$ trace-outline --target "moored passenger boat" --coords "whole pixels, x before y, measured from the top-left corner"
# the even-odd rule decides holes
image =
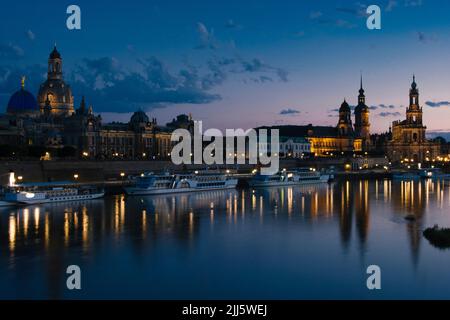
[[[235,188],[238,180],[226,174],[206,171],[204,172],[196,172],[193,173],[183,174],[171,174],[167,173],[161,174],[145,173],[134,179],[134,185],[125,188],[125,192],[129,195],[148,195],[161,194],[205,191]]]
[[[273,175],[262,175],[258,173],[251,178],[249,182],[250,187],[261,187],[284,186],[305,184],[324,183],[329,182],[333,177],[328,174],[323,174],[319,172],[314,169],[307,168],[307,169],[302,168],[297,170],[289,171],[284,170]]]
[[[77,201],[94,199],[99,198],[104,196],[104,189],[93,186],[76,184],[72,182],[43,182],[41,183],[26,183],[10,185],[5,190],[4,197],[4,201],[11,204],[35,204],[50,203],[68,201]]]

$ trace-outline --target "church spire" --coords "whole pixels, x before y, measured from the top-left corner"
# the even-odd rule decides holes
[[[86,110],[86,107],[85,98],[83,94],[82,99],[80,105],[80,113],[83,114],[84,114]]]
[[[360,86],[358,100],[358,105],[362,106],[365,105],[365,92],[363,88],[363,79],[362,74],[361,72],[360,79]]]

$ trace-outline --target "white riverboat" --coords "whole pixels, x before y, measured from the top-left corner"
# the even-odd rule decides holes
[[[95,186],[75,184],[72,182],[42,182],[40,183],[25,183],[9,185],[5,190],[3,201],[10,205],[19,205],[51,203],[69,201],[77,201],[94,199],[104,197],[104,189],[95,187]]]
[[[148,195],[204,191],[227,189],[232,189],[236,187],[238,180],[226,174],[206,171],[204,172],[195,172],[195,173],[183,174],[171,174],[167,173],[161,174],[145,173],[132,180],[134,181],[133,186],[125,187],[125,192],[129,195]]]
[[[300,169],[289,171],[284,170],[273,175],[262,175],[258,173],[256,174],[250,179],[249,184],[250,187],[264,187],[281,186],[298,185],[307,184],[326,183],[330,181],[333,177],[329,174],[324,174],[313,169],[308,168],[306,169]]]

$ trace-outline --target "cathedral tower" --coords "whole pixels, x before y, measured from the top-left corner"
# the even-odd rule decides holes
[[[355,113],[355,130],[356,136],[362,138],[363,142],[363,148],[366,149],[369,147],[370,139],[370,123],[369,119],[370,113],[369,109],[365,101],[365,92],[363,88],[362,77],[361,77],[360,88],[358,98],[358,104],[355,108],[354,115]]]
[[[415,76],[413,76],[413,82],[412,82],[410,91],[409,96],[409,106],[406,111],[407,121],[408,124],[415,125],[422,125],[422,109],[419,104],[419,91],[415,80]]]
[[[68,116],[74,113],[73,98],[70,86],[65,83],[63,79],[62,64],[62,58],[55,45],[53,51],[49,54],[48,65],[47,80],[41,84],[38,95],[38,103],[42,114],[45,113],[45,109],[48,109],[47,100],[50,104],[50,114],[53,116]]]
[[[347,136],[352,134],[353,132],[353,128],[351,118],[351,111],[350,107],[344,98],[344,101],[341,106],[339,110],[338,132],[339,135],[343,136]]]

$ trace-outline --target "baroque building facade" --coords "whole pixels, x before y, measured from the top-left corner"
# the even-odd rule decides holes
[[[87,105],[83,96],[78,109],[74,109],[74,100],[70,86],[63,81],[62,56],[55,47],[49,56],[47,78],[40,86],[36,100],[33,94],[25,89],[25,78],[22,79],[21,88],[10,97],[6,110],[6,114],[0,116],[0,145],[10,145],[37,146],[55,150],[65,148],[73,148],[77,157],[96,159],[164,159],[169,157],[172,147],[171,132],[178,128],[193,128],[193,121],[191,116],[181,115],[165,126],[158,125],[155,117],[151,121],[144,111],[140,110],[136,111],[127,123],[120,123],[116,122],[104,124],[100,115],[95,115],[92,106]]]
[[[309,144],[309,150],[311,154],[320,157],[362,152],[371,150],[370,127],[370,123],[369,119],[370,113],[365,101],[365,96],[361,77],[361,80],[358,100],[358,104],[354,110],[355,123],[352,120],[352,111],[350,106],[345,99],[338,110],[338,121],[336,126],[315,126],[311,124],[304,126],[300,126],[290,125],[284,126],[262,127],[268,129],[278,129],[280,136],[288,138],[304,138]]]
[[[423,123],[423,110],[419,102],[419,92],[414,75],[409,94],[409,105],[406,109],[406,119],[402,121],[394,121],[392,124],[392,130],[390,139],[387,144],[387,153],[390,160],[394,162],[406,161],[417,162],[431,161],[440,155],[440,144],[427,140],[426,135],[426,127]]]

